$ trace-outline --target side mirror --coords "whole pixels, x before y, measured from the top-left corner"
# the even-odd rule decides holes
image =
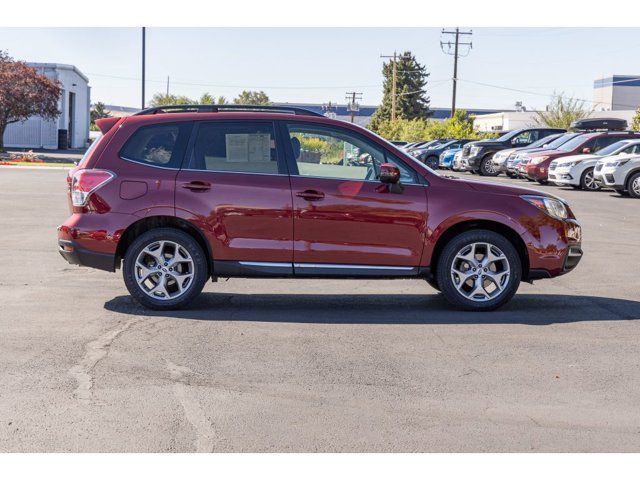
[[[387,184],[397,184],[400,179],[400,172],[399,168],[395,165],[390,163],[385,163],[381,165],[380,170],[379,178],[380,182]]]
[[[583,154],[587,154],[591,153],[591,149],[589,148],[583,148],[582,151]]]

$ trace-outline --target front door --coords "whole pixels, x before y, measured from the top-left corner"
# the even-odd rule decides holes
[[[350,129],[302,122],[292,122],[282,126],[289,141],[288,150],[294,212],[294,261],[296,274],[311,272],[321,274],[324,267],[327,274],[349,272],[349,266],[358,266],[355,270],[371,267],[383,273],[384,267],[417,267],[420,263],[425,238],[427,207],[425,187],[411,168],[370,139]],[[380,165],[385,162],[394,163],[401,169],[401,186],[393,189],[377,180]]]
[[[279,152],[273,123],[264,121],[212,121],[198,123],[188,165],[179,172],[176,182],[176,215],[194,224],[203,231],[212,248],[215,267],[220,275],[227,273],[242,273],[238,270],[243,268],[249,272],[291,273],[293,235],[292,202],[289,180],[286,164]]]

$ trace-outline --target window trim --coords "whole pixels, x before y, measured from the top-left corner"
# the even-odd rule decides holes
[[[380,180],[352,179],[341,177],[333,177],[310,175],[300,175],[297,163],[293,155],[293,151],[289,132],[288,125],[299,125],[308,126],[329,132],[336,130],[342,130],[350,135],[358,138],[365,143],[370,143],[383,152],[385,162],[389,162],[389,156],[391,156],[413,174],[416,181],[409,183],[402,183],[402,185],[414,185],[425,186],[429,183],[417,172],[397,155],[393,154],[386,146],[356,131],[342,127],[309,121],[297,121],[299,120],[287,121],[281,120],[277,122],[282,137],[284,141],[284,148],[290,177],[347,181],[356,182],[363,182],[380,184]]]
[[[118,151],[118,158],[131,163],[148,167],[169,170],[179,171],[183,164],[191,141],[191,137],[193,130],[193,121],[183,121],[179,122],[162,122],[145,124],[141,125],[132,132]],[[136,134],[141,130],[145,128],[152,128],[159,126],[178,126],[178,137],[176,140],[176,146],[180,142],[186,140],[182,153],[182,157],[176,162],[176,166],[169,167],[129,158],[123,155],[123,151]],[[185,127],[185,131],[181,130]],[[180,138],[183,136],[188,138]],[[192,128],[187,129],[189,126]]]
[[[220,119],[209,119],[207,120],[196,120],[193,127],[181,170],[195,172],[220,173],[257,175],[278,176],[289,176],[289,170],[288,165],[284,158],[283,152],[283,148],[279,147],[282,143],[279,137],[278,127],[275,121],[271,120],[238,119],[232,121]],[[193,168],[193,164],[195,152],[195,145],[200,128],[204,124],[238,125],[255,124],[260,124],[271,125],[272,131],[274,136],[276,153],[277,173],[257,172],[226,170],[212,170]]]

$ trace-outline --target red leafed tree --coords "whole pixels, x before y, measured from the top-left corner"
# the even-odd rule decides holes
[[[15,61],[4,51],[0,50],[0,152],[4,149],[3,137],[7,125],[25,120],[32,116],[37,115],[47,119],[57,118],[60,113],[58,109],[58,100],[62,92],[59,82],[50,79],[40,74],[34,69],[19,61]]]

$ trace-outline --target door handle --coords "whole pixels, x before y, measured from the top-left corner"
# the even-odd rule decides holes
[[[316,190],[306,190],[304,191],[296,192],[296,196],[304,199],[308,201],[315,201],[322,200],[324,197],[324,193]]]
[[[200,181],[194,181],[182,184],[182,188],[184,188],[190,190],[194,192],[202,192],[210,190],[211,186],[212,185],[208,182]]]

